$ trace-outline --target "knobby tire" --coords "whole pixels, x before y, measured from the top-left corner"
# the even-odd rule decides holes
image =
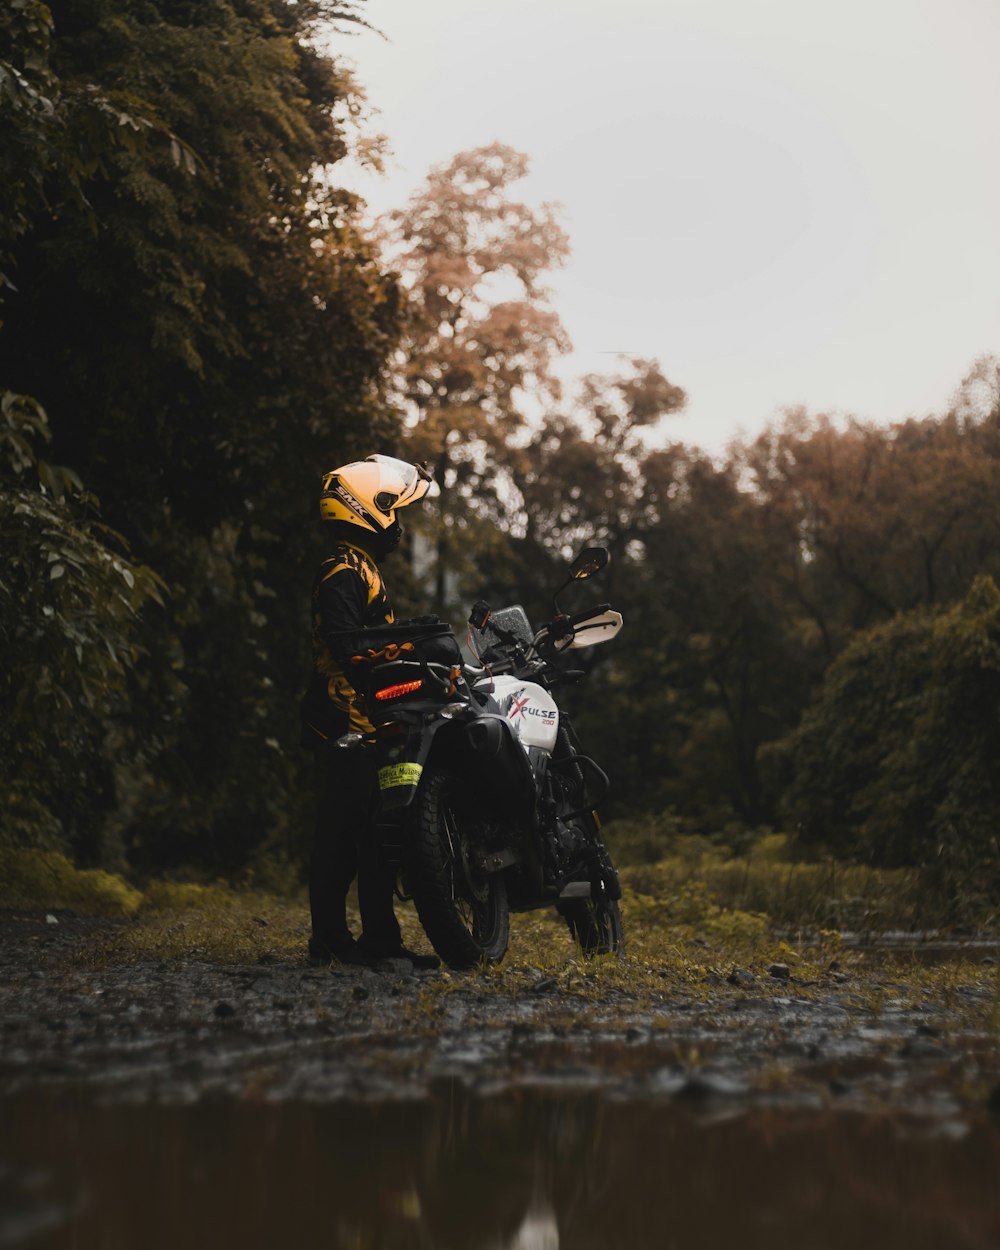
[[[602,889],[596,896],[589,899],[566,900],[557,904],[557,910],[566,922],[572,936],[585,956],[624,953],[624,930],[619,901],[608,897]],[[584,816],[581,822],[593,844],[600,844],[604,860],[610,865],[596,821],[592,816]],[[591,885],[596,889],[598,884],[595,880]]]
[[[624,943],[624,932],[619,903],[615,900],[604,900],[596,902],[585,898],[558,903],[558,910],[565,920],[573,937],[585,955],[605,955],[621,951]]]
[[[462,861],[461,844],[467,837],[468,814],[473,801],[457,776],[446,770],[425,772],[417,802],[414,835],[407,875],[417,913],[428,939],[441,959],[453,969],[468,969],[483,963],[499,963],[506,952],[509,938],[509,909],[504,881],[500,875],[477,876],[473,884],[484,899],[476,899]]]

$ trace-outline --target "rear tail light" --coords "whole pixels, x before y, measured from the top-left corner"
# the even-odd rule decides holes
[[[417,679],[388,686],[376,692],[374,697],[379,701],[389,701],[414,692],[420,689],[423,684],[422,679]]]

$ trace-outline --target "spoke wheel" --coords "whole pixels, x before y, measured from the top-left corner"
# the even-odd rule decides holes
[[[509,911],[504,881],[500,875],[485,873],[476,867],[475,847],[469,836],[475,820],[475,801],[457,776],[447,771],[433,771],[423,780],[415,814],[416,826],[408,875],[417,912],[426,933],[437,954],[452,968],[465,969],[484,963],[498,963],[506,952],[509,935]]]
[[[580,822],[593,850],[598,852],[597,861],[601,865],[592,880],[592,898],[565,900],[557,904],[557,910],[566,922],[574,939],[586,956],[624,953],[624,929],[618,898],[609,897],[604,878],[616,876],[595,819],[585,816]]]
[[[577,899],[559,903],[556,908],[566,921],[572,935],[585,955],[605,955],[624,951],[624,930],[618,901],[606,899],[600,900]]]

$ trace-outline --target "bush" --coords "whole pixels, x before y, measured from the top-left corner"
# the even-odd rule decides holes
[[[819,932],[832,929],[868,933],[897,929],[917,930],[928,927],[932,919],[921,906],[917,873],[910,870],[887,870],[827,861],[804,864],[792,858],[799,848],[787,835],[769,833],[742,855],[733,856],[695,838],[679,840],[678,853],[656,864],[625,868],[621,878],[635,894],[655,900],[656,916],[669,923],[695,924],[712,920],[709,928],[723,923],[723,916],[766,918],[770,924],[782,930]]]
[[[0,905],[7,907],[30,907],[67,908],[85,915],[126,916],[135,914],[144,897],[119,875],[95,869],[79,870],[61,853],[30,849],[0,848]]]
[[[886,625],[860,635],[829,668],[822,692],[786,746],[791,758],[794,778],[787,797],[787,813],[807,841],[826,843],[842,855],[861,855],[885,866],[918,867],[929,896],[955,919],[990,920],[1000,889],[1000,713],[1000,592],[990,578],[979,577],[964,600],[946,611],[905,613]]]
[[[142,910],[171,912],[216,909],[229,910],[237,906],[237,896],[226,885],[208,885],[186,882],[174,882],[157,880],[149,883],[142,901]]]
[[[681,832],[678,821],[673,811],[663,813],[655,813],[633,818],[622,818],[609,823],[601,832],[616,865],[651,864],[658,862],[673,852]]]

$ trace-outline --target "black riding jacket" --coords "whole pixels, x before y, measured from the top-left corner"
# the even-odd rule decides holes
[[[340,540],[318,569],[312,591],[313,674],[301,707],[304,745],[314,745],[337,738],[347,731],[370,732],[374,727],[365,712],[363,701],[349,679],[351,657],[358,650],[356,631],[394,622],[393,610],[380,572],[372,556],[360,547]]]

